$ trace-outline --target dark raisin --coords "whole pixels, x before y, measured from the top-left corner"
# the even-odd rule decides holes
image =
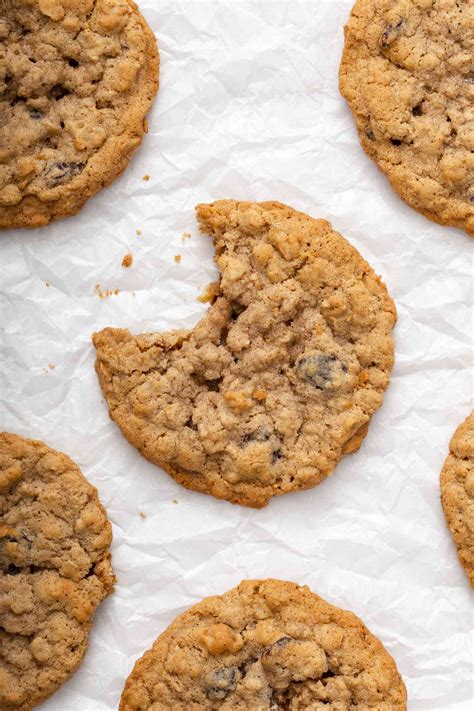
[[[29,111],[29,116],[34,120],[41,120],[43,117],[43,113],[39,110],[35,108],[30,108]]]
[[[256,430],[252,432],[245,434],[242,439],[242,443],[245,445],[254,442],[267,442],[270,438],[272,434],[269,428],[265,427],[261,427]]]
[[[274,643],[265,648],[262,654],[262,660],[268,659],[273,652],[284,647],[295,640],[293,638],[288,636],[284,636],[275,641]]]
[[[57,101],[70,94],[71,93],[68,89],[63,86],[59,84],[57,84],[52,87],[49,93],[50,98],[51,98]]]
[[[468,201],[472,204],[474,204],[474,194],[470,194],[468,197]]]
[[[399,147],[398,146],[402,145],[402,141],[398,139],[393,139],[393,138],[389,140],[391,141],[392,145]]]
[[[48,182],[51,187],[54,187],[72,179],[81,173],[85,166],[85,163],[81,162],[76,162],[56,161],[47,168],[46,175]]]
[[[413,107],[412,112],[413,116],[421,116],[423,113],[422,103],[420,103]]]
[[[208,684],[205,688],[206,696],[211,700],[222,700],[226,698],[228,694],[234,690],[236,685],[236,667],[225,667],[214,670],[208,678]]]
[[[21,568],[18,567],[13,564],[9,564],[6,571],[8,575],[17,575],[21,573]]]
[[[283,455],[280,449],[277,449],[272,452],[272,464],[274,464],[280,459],[284,456]]]
[[[400,30],[403,24],[403,19],[400,19],[396,25],[391,24],[391,23],[386,26],[384,31],[381,36],[380,43],[383,48],[387,48],[391,44],[400,36]]]
[[[67,58],[68,65],[74,68],[76,68],[79,66],[79,62],[76,59],[72,58]]]
[[[344,373],[348,372],[347,366],[339,361],[336,355],[319,353],[321,354],[309,355],[304,356],[297,362],[296,366],[300,374],[316,388],[323,390],[330,387],[339,369]]]
[[[367,128],[365,132],[367,137],[369,140],[374,141],[375,139],[375,135],[372,130],[371,128]]]

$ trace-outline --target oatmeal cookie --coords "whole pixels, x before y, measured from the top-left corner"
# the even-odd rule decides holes
[[[345,44],[340,71],[340,88],[353,113],[363,148],[388,177],[393,187],[407,203],[433,221],[461,228],[474,237],[474,3],[454,0],[357,0],[345,30]]]
[[[146,116],[158,87],[158,53],[153,33],[131,0],[0,0],[0,228],[39,227],[54,219],[77,213],[88,198],[113,181],[126,167],[131,155],[141,142],[146,128]]]
[[[261,581],[245,581],[226,594],[205,599],[177,618],[136,664],[126,683],[118,711],[200,711],[218,709],[222,711],[275,711],[286,709],[293,711],[328,709],[335,711],[406,711],[405,687],[392,657],[356,616],[329,604],[308,589],[289,582],[269,579]]]
[[[367,432],[371,416],[380,407],[393,364],[392,330],[396,319],[395,307],[383,284],[359,253],[324,220],[316,220],[277,202],[255,203],[227,200],[197,207],[197,216],[203,232],[213,237],[221,280],[212,290],[214,302],[194,330],[133,336],[128,330],[108,328],[92,336],[97,351],[96,370],[111,415],[129,441],[147,458],[162,467],[185,487],[247,506],[262,507],[275,495],[316,486],[330,474],[341,457],[358,449]]]
[[[51,449],[42,443],[6,433],[0,433],[0,709],[11,711],[29,711],[56,691],[78,668],[87,649],[88,636],[96,608],[111,591],[114,581],[110,560],[111,527],[94,487],[88,483],[78,468],[67,456]]]
[[[440,476],[441,498],[447,524],[451,532],[457,547],[459,560],[467,575],[474,589],[474,410],[454,433],[450,443],[450,453],[445,462]]]

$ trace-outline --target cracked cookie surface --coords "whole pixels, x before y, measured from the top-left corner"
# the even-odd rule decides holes
[[[345,44],[340,71],[340,88],[353,113],[363,148],[384,172],[397,192],[407,203],[433,221],[462,228],[474,237],[474,3],[455,0],[357,0],[345,30]]]
[[[111,526],[99,501],[96,490],[84,477],[76,465],[65,455],[51,449],[41,442],[6,433],[0,433],[0,708],[5,710],[28,711],[53,694],[78,668],[85,653],[93,616],[100,602],[111,592],[114,581],[110,560]]]
[[[213,291],[216,299],[194,330],[133,336],[128,330],[106,328],[92,337],[97,351],[96,369],[111,415],[129,441],[149,460],[161,466],[183,486],[237,503],[258,508],[267,504],[271,496],[317,485],[327,477],[344,454],[356,451],[365,437],[371,417],[381,404],[393,364],[393,344],[391,332],[396,320],[395,308],[382,282],[354,248],[324,220],[316,220],[279,203],[248,203],[229,200],[198,206],[197,215],[202,231],[213,237],[221,280]]]
[[[158,87],[158,52],[153,34],[132,0],[0,0],[0,228],[41,226],[53,219],[77,213],[87,199],[114,180],[126,167],[131,155],[141,142],[146,128],[145,118]]]
[[[471,584],[474,590],[474,410],[454,433],[450,443],[450,452],[443,466],[440,479],[442,503],[447,523],[456,545],[460,562],[467,574]]]
[[[327,709],[334,711],[406,711],[406,691],[393,659],[380,643],[354,614],[330,605],[308,589],[289,582],[269,579],[260,581],[245,581],[224,595],[204,599],[175,620],[136,664],[126,683],[119,706],[120,711],[191,711],[210,710],[295,711]]]

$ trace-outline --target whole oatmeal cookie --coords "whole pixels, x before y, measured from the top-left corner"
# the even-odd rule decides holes
[[[354,115],[363,148],[384,172],[399,195],[414,208],[435,222],[460,227],[474,237],[474,5],[473,1],[445,0],[357,0],[345,30],[345,44],[340,72],[340,88]]]
[[[218,709],[225,711],[249,710],[254,711],[317,711],[327,709],[334,711],[406,711],[406,690],[392,657],[354,614],[330,605],[308,589],[289,582],[269,579],[261,581],[245,581],[224,595],[204,599],[175,620],[136,664],[126,683],[118,711],[194,711]]]
[[[457,547],[459,559],[469,578],[472,587],[474,588],[474,410],[458,428],[450,441],[450,453],[445,462],[440,476],[441,498],[446,520]]]
[[[94,488],[69,458],[38,441],[24,439],[12,434],[0,433],[0,710],[5,711],[28,711],[55,692],[78,668],[87,649],[88,636],[96,608],[111,591],[114,581],[110,560],[111,527]]]
[[[126,167],[131,155],[140,143],[146,128],[146,116],[158,87],[158,53],[153,33],[131,0],[0,0],[0,228],[38,227],[54,219],[77,213],[87,199],[114,180]]]
[[[213,236],[221,280],[212,290],[214,302],[194,330],[134,336],[125,330],[107,328],[92,337],[97,351],[96,369],[111,415],[127,438],[147,459],[161,466],[183,486],[248,506],[265,507],[271,496],[315,486],[329,476],[342,455],[357,450],[367,432],[370,418],[380,405],[393,364],[392,330],[396,319],[395,307],[383,284],[356,250],[324,220],[316,220],[279,203],[253,203],[228,200],[196,208],[202,232]]]

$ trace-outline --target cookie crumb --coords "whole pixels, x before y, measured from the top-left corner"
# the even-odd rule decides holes
[[[147,518],[147,514],[145,512],[141,511],[140,510],[139,514],[142,519],[146,519]]]
[[[110,289],[102,290],[100,284],[96,284],[94,290],[97,294],[101,300],[105,298],[107,298],[113,295],[117,295],[121,292],[120,291],[119,289],[112,290]]]
[[[49,362],[48,367],[50,370],[54,370],[56,367],[56,365],[51,363],[50,364]]]
[[[133,255],[129,253],[123,257],[122,261],[122,265],[124,268],[128,268],[132,266],[133,262]]]
[[[142,234],[142,230],[138,228],[136,230],[136,235],[139,236]]]
[[[147,174],[143,176],[143,180],[145,181],[149,181],[150,179],[150,175]]]
[[[198,301],[202,303],[213,303],[220,292],[220,287],[219,282],[215,281],[217,282],[212,282],[207,285],[204,292],[198,297]]]
[[[177,499],[172,499],[172,501],[171,499],[172,503],[177,504],[179,503]]]
[[[181,240],[184,242],[189,239],[191,238],[191,233],[186,231],[181,235]]]
[[[180,263],[182,258],[180,254],[178,254],[174,256],[174,261],[179,264]]]
[[[45,286],[49,288],[50,287],[50,283],[46,282],[45,281]]]

